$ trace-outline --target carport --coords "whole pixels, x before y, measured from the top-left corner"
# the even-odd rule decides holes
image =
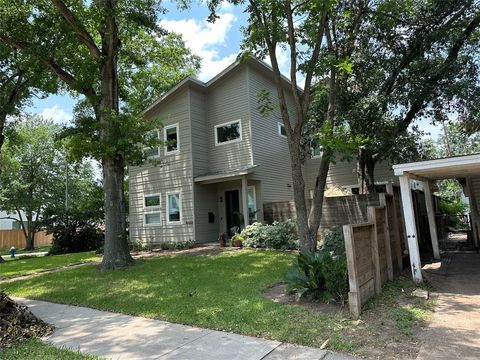
[[[399,177],[406,232],[412,275],[414,281],[419,282],[423,281],[421,270],[422,266],[420,256],[416,220],[414,212],[411,189],[411,180],[423,182],[430,234],[431,238],[433,253],[435,259],[440,259],[440,251],[431,190],[434,180],[455,179],[463,180],[465,195],[469,198],[472,223],[472,234],[475,245],[478,249],[480,219],[478,209],[479,204],[477,199],[480,199],[480,154],[469,155],[393,165],[395,175]]]

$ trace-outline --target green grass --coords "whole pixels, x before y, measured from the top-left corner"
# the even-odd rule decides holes
[[[0,349],[0,359],[5,360],[36,360],[40,359],[45,360],[94,360],[99,358],[64,349],[60,349],[48,344],[46,344],[37,339],[32,339],[25,343],[17,345],[11,348],[4,349]]]
[[[8,294],[56,302],[87,306],[100,309],[222,330],[314,346],[319,346],[330,337],[333,349],[349,351],[353,348],[352,343],[342,335],[343,326],[348,326],[341,314],[329,315],[292,305],[283,305],[267,299],[263,296],[263,289],[282,280],[283,275],[295,254],[272,251],[245,251],[226,253],[216,256],[194,256],[188,255],[166,256],[151,259],[137,260],[136,265],[124,270],[99,273],[92,265],[57,273],[46,274],[36,278],[21,280],[3,286]]]
[[[68,265],[89,261],[100,260],[100,257],[95,256],[94,252],[81,252],[83,253],[78,253],[59,255],[40,257],[21,257],[13,259],[6,258],[7,262],[3,264],[0,264],[0,279],[3,279],[18,276],[31,274],[62,267]]]

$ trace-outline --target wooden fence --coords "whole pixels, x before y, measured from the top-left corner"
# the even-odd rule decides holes
[[[18,249],[26,247],[26,240],[24,235],[23,230],[0,230],[0,249],[9,248],[13,246]],[[46,231],[40,231],[35,234],[35,238],[34,242],[35,246],[43,246],[51,244],[53,237],[52,233],[48,235]]]
[[[398,229],[404,227],[396,211],[394,196],[382,194],[380,198],[381,206],[368,207],[367,211],[368,217],[368,222],[361,224],[352,224],[343,226],[345,241],[350,290],[349,295],[349,305],[351,314],[356,318],[360,316],[362,306],[374,295],[380,292],[383,284],[388,280],[392,280],[403,268],[403,254],[401,237]]]

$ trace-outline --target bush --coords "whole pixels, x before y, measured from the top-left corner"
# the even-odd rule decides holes
[[[345,255],[345,243],[344,238],[343,231],[341,226],[333,226],[328,229],[323,233],[322,240],[319,245],[320,249],[331,253],[334,255]]]
[[[294,261],[293,267],[288,270],[285,275],[285,280],[287,283],[287,290],[291,292],[295,292],[298,298],[308,297],[314,300],[321,300],[327,302],[334,301],[344,303],[348,295],[348,276],[345,256],[333,256],[327,251],[319,251],[317,252],[301,252]]]
[[[285,250],[298,249],[298,240],[296,234],[296,226],[294,220],[288,220],[283,222],[277,222],[277,221],[270,225],[266,225],[259,222],[249,225],[241,232],[241,236],[244,240],[243,244],[245,247],[278,249]]]
[[[177,241],[161,242],[159,245],[162,250],[181,250],[190,248],[194,245],[194,241],[192,240],[179,240]]]
[[[81,226],[77,226],[77,224],[66,226],[58,226],[54,229],[52,245],[49,251],[50,255],[89,251],[98,249],[102,247],[104,242],[104,234],[97,228],[93,225],[89,224],[84,224]]]

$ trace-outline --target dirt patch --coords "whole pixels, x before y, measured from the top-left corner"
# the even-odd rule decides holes
[[[237,251],[241,248],[229,247],[221,247],[217,244],[198,244],[193,247],[188,249],[178,250],[168,250],[152,249],[151,251],[131,252],[133,258],[146,258],[159,256],[180,255],[208,256],[215,255],[225,252],[230,251]]]
[[[25,305],[21,305],[17,303],[1,291],[0,296],[0,348],[5,347],[9,347],[24,342],[33,337],[41,337],[50,334],[54,328],[50,325],[44,322],[31,313]]]
[[[295,295],[286,293],[286,284],[280,283],[268,288],[264,292],[265,297],[278,303],[295,305],[330,316],[338,324],[343,342],[352,344],[352,352],[367,359],[415,359],[420,350],[421,344],[419,337],[420,333],[424,331],[433,310],[433,301],[411,296],[416,287],[408,278],[401,278],[385,285],[382,292],[366,304],[359,320],[353,320],[349,313],[348,304],[344,307],[337,304],[327,304],[319,302],[312,302],[305,300],[296,301]]]
[[[332,314],[343,313],[346,309],[338,304],[332,303],[328,304],[320,302],[314,302],[303,299],[297,300],[296,295],[294,294],[287,293],[286,289],[287,285],[284,283],[280,283],[268,288],[264,292],[264,296],[273,301],[278,303],[295,305],[306,308],[311,310],[318,311],[323,313]]]

